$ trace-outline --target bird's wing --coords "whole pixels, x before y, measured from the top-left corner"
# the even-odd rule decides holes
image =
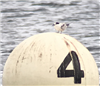
[[[62,24],[61,27],[61,29],[64,29],[64,24]]]

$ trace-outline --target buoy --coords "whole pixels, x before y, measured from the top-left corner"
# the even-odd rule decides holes
[[[12,52],[8,58],[5,65],[3,75],[3,86],[37,86],[35,85],[42,86],[40,85],[45,86],[43,85],[50,86],[66,86],[99,86],[99,76],[97,66],[94,60],[94,59],[88,50],[79,42],[75,39],[67,35],[56,33],[44,33],[36,35],[28,38],[19,44]]]

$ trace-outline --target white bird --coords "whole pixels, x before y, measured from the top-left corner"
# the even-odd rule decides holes
[[[70,24],[56,22],[56,23],[53,24],[54,28],[59,32],[57,33],[61,32],[61,34],[63,30],[64,31],[69,25]]]

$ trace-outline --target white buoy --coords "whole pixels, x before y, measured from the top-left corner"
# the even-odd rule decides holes
[[[92,56],[88,50],[79,42],[75,39],[67,35],[55,33],[43,33],[31,37],[25,40],[18,45],[12,52],[8,58],[5,65],[3,75],[3,86],[40,86],[51,86],[66,86],[99,86],[99,76],[97,67],[95,62]]]

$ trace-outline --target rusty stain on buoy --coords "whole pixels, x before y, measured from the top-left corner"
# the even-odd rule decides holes
[[[26,86],[24,85],[30,86],[30,85],[34,86],[38,85],[39,86],[44,86],[44,85],[48,86],[52,85],[53,86],[76,86],[99,86],[99,76],[97,67],[93,57],[92,56],[88,50],[79,42],[75,39],[67,35],[55,33],[43,33],[41,34],[35,35],[31,37],[28,38],[19,44],[12,52],[8,58],[5,65],[3,75],[3,86]]]

